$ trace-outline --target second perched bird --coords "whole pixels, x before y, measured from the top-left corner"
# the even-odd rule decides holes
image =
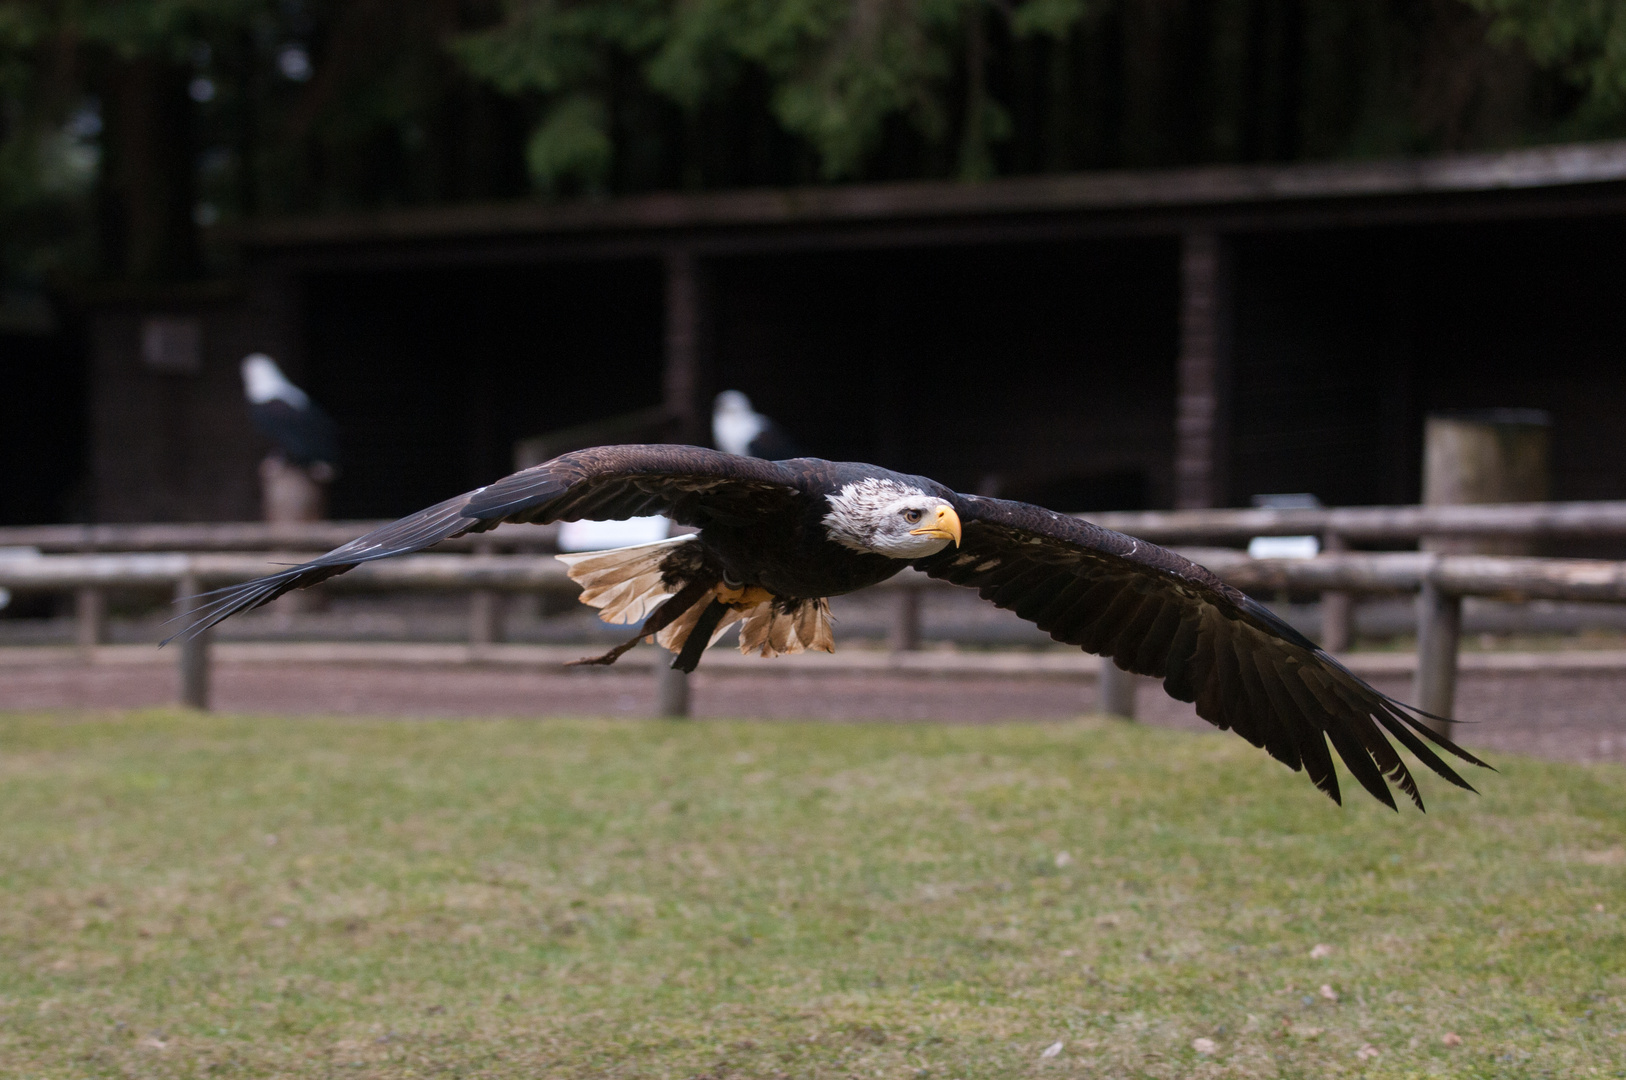
[[[251,418],[257,427],[275,442],[277,453],[289,464],[331,474],[339,461],[337,430],[332,418],[311,400],[307,394],[289,380],[270,356],[255,352],[244,358],[240,367]]]
[[[724,390],[714,400],[712,421],[713,443],[717,449],[727,453],[773,460],[781,460],[802,456],[803,451],[785,430],[764,414],[755,411],[749,398],[742,391]]]

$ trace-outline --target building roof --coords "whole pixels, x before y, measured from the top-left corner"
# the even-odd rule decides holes
[[[1626,140],[1418,158],[1281,165],[1227,165],[1140,171],[1128,170],[1005,178],[976,183],[928,181],[645,195],[555,202],[532,200],[268,219],[239,228],[238,240],[267,256],[332,248],[524,241],[613,243],[619,249],[664,248],[680,241],[694,246],[801,247],[827,242],[885,244],[933,234],[963,234],[967,228],[1004,235],[1065,224],[1087,231],[1176,232],[1197,225],[1242,230],[1437,219],[1626,213]]]

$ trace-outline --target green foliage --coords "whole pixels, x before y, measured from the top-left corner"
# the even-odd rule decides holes
[[[606,127],[606,111],[601,101],[586,95],[578,94],[565,97],[550,108],[545,119],[532,135],[527,146],[527,163],[531,175],[544,189],[555,190],[562,184],[574,179],[591,188],[600,187],[610,165],[613,149]]]
[[[62,2],[54,5],[60,19],[59,31],[69,33],[84,43],[102,46],[125,58],[158,55],[178,63],[187,61],[196,45],[207,41],[215,34],[274,18],[278,9],[275,0],[84,0],[78,3]]]
[[[1013,31],[1020,36],[1044,35],[1057,39],[1063,39],[1090,14],[1092,5],[1088,0],[1028,0],[1014,11],[1011,20]]]
[[[1430,814],[1393,813],[1366,799],[1336,808],[1306,782],[1231,734],[1191,735],[1109,722],[984,726],[230,717],[155,713],[93,716],[0,715],[0,1055],[8,1075],[39,1077],[724,1077],[1236,1077],[1618,1077],[1626,1001],[1626,771],[1505,759],[1476,796],[1428,783]]]
[[[78,103],[64,57],[48,55],[47,48],[57,32],[50,10],[41,4],[0,4],[0,276],[2,284],[36,283],[84,258],[74,241],[81,239],[89,208],[86,198],[94,181],[100,157],[93,133],[71,123],[73,109]]]
[[[195,251],[197,221],[464,200],[868,179],[989,176],[1104,168],[1371,156],[1505,145],[1618,131],[1626,117],[1626,14],[1610,0],[1399,0],[1378,4],[1318,4],[1262,0],[1169,4],[1156,0],[459,0],[0,0],[0,274],[7,284],[86,274],[187,273],[188,259],[133,258],[128,251]]]
[[[509,95],[538,97],[544,102],[541,118],[526,143],[526,165],[536,186],[551,193],[573,180],[590,189],[602,187],[614,153],[605,98],[611,84],[613,63],[646,55],[659,45],[669,20],[663,6],[655,0],[594,0],[584,3],[562,3],[551,0],[528,0],[509,4],[506,20],[499,26],[460,36],[449,45],[470,73]]]
[[[860,1],[807,35],[800,50],[783,49],[770,69],[779,79],[774,111],[785,127],[810,141],[819,153],[824,177],[837,178],[855,174],[880,138],[886,121],[895,116],[905,117],[928,141],[942,138],[949,126],[943,83],[954,66],[952,46],[966,13],[976,7],[953,0]]]
[[[510,0],[504,21],[497,26],[463,35],[450,43],[453,50],[471,72],[509,94],[570,92],[606,78],[605,61],[612,50],[635,56],[655,48],[663,38],[668,18],[659,0],[589,0],[573,4],[567,0]]]
[[[690,113],[726,98],[749,69],[761,72],[771,85],[772,114],[786,130],[808,141],[819,155],[822,175],[832,179],[857,174],[889,118],[904,116],[929,139],[940,138],[947,127],[943,82],[953,67],[954,44],[967,11],[975,9],[977,0],[702,0],[691,3],[660,3],[655,0],[511,0],[502,24],[461,38],[454,47],[471,72],[510,94],[533,93],[546,97],[604,93],[617,60],[638,70],[651,88]],[[554,181],[552,154],[537,154],[537,144],[555,141],[540,130],[531,145],[532,172],[546,187]],[[557,122],[550,111],[543,128],[565,121],[581,131],[579,103]]]
[[[1538,63],[1558,69],[1585,92],[1587,119],[1598,125],[1616,125],[1626,117],[1626,5],[1617,0],[1467,0],[1477,8],[1494,16],[1493,33],[1499,40],[1520,43]]]

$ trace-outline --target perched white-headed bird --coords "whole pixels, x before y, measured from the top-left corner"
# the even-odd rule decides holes
[[[241,360],[241,372],[251,417],[256,427],[275,442],[278,454],[289,463],[302,467],[323,466],[331,470],[338,465],[337,429],[332,418],[311,401],[308,395],[287,378],[272,358],[262,353],[254,353]]]
[[[724,390],[714,400],[712,423],[713,441],[716,448],[727,453],[773,460],[781,460],[803,456],[803,451],[788,434],[768,417],[755,411],[748,397],[738,390]]]

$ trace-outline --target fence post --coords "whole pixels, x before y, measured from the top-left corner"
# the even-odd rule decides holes
[[[493,589],[475,589],[469,593],[469,640],[472,645],[488,645],[503,641],[504,597]],[[475,540],[473,548],[476,555],[495,552],[495,544],[488,537]]]
[[[1417,664],[1412,700],[1418,708],[1441,717],[1451,718],[1453,712],[1461,622],[1462,600],[1460,596],[1443,592],[1426,577],[1417,598]],[[1451,724],[1429,720],[1428,725],[1439,734],[1448,735]]]
[[[892,618],[888,631],[888,646],[891,651],[914,651],[920,649],[920,612],[921,602],[920,589],[912,585],[903,585],[895,590]]]
[[[656,711],[658,716],[665,718],[687,718],[690,714],[690,690],[687,673],[671,667],[665,655],[659,655],[656,660],[655,671]]]
[[[178,641],[178,657],[179,704],[184,707],[205,711],[210,708],[211,658],[211,642],[213,631],[209,630]],[[199,580],[195,574],[189,571],[180,577],[176,586],[177,607],[184,613],[193,611],[197,603],[195,599],[202,591]]]
[[[481,589],[472,591],[469,598],[469,639],[471,644],[478,645],[494,644],[503,641],[503,596],[492,590]]]
[[[79,648],[87,652],[107,641],[107,608],[105,591],[96,586],[86,586],[78,589],[75,594],[76,620],[76,642]]]
[[[1110,656],[1102,656],[1100,660],[1100,673],[1098,679],[1098,713],[1128,719],[1135,718],[1136,676],[1118,667]]]
[[[1321,648],[1328,653],[1342,652],[1350,648],[1353,640],[1353,594],[1343,591],[1327,591],[1322,594],[1322,617]],[[1329,532],[1323,536],[1322,548],[1326,553],[1337,553],[1347,551],[1348,546],[1342,535]]]

